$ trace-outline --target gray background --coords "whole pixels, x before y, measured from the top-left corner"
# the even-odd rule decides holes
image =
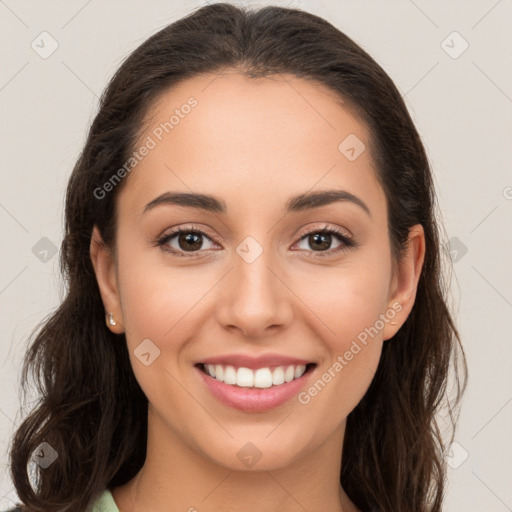
[[[512,129],[512,69],[510,65],[512,0],[429,2],[423,0],[377,1],[289,1],[243,2],[246,6],[272,4],[296,6],[322,16],[358,42],[385,68],[402,92],[422,137],[434,170],[438,196],[454,265],[452,284],[453,307],[468,358],[470,378],[454,446],[448,457],[450,466],[446,511],[512,511],[512,389],[510,320],[512,316],[512,240],[510,234],[512,211],[511,135]],[[123,58],[154,32],[206,2],[184,1],[38,1],[0,0],[0,84],[1,138],[0,217],[1,238],[0,293],[1,334],[0,355],[0,443],[2,451],[0,474],[0,509],[5,509],[17,498],[7,471],[7,447],[14,428],[20,422],[18,376],[29,332],[58,305],[62,292],[56,251],[62,240],[63,201],[65,186],[97,107],[98,97]],[[53,54],[40,56],[54,44],[59,45]]]

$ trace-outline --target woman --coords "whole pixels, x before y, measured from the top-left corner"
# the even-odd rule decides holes
[[[451,417],[465,386],[466,368],[456,366],[458,353],[464,358],[459,336],[446,303],[434,186],[425,150],[398,91],[381,67],[348,37],[321,18],[299,10],[276,7],[246,10],[224,3],[201,8],[155,34],[129,56],[109,84],[68,185],[61,264],[69,286],[65,300],[38,333],[24,360],[23,380],[30,370],[40,376],[42,400],[16,431],[10,453],[12,479],[25,510],[121,511],[200,510],[292,511],[301,510],[416,512],[441,511],[445,479],[444,442],[435,415],[447,403]],[[456,395],[449,398],[445,386],[451,369],[456,370]],[[26,463],[36,461],[37,489],[32,489]]]

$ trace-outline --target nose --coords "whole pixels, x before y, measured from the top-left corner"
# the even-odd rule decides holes
[[[250,262],[235,253],[233,257],[233,267],[224,280],[218,296],[216,311],[217,320],[225,329],[233,331],[237,330],[245,337],[254,339],[264,337],[267,333],[275,335],[276,328],[284,329],[291,322],[292,316],[292,309],[291,298],[293,294],[286,285],[286,280],[268,251],[264,250],[254,261]]]

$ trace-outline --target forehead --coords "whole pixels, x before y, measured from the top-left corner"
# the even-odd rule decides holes
[[[257,210],[258,204],[283,201],[291,195],[317,188],[342,187],[359,196],[364,195],[366,202],[383,204],[383,194],[375,178],[367,127],[354,116],[338,95],[320,83],[287,75],[274,75],[266,78],[250,79],[236,72],[225,72],[221,74],[201,75],[185,80],[161,94],[150,107],[136,149],[151,140],[151,148],[129,176],[127,187],[121,194],[130,198],[127,202],[141,208],[156,196],[167,190],[191,191],[225,197],[229,207],[230,200],[248,205],[248,200]],[[366,147],[356,159],[347,158],[345,141],[350,141],[358,152]]]

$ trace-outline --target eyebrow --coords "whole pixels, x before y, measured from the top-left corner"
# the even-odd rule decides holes
[[[289,199],[286,203],[284,209],[284,214],[299,212],[311,209],[317,208],[337,202],[348,202],[356,205],[365,211],[370,218],[372,217],[370,209],[361,199],[349,192],[344,190],[321,190],[319,191],[302,193]],[[223,200],[214,196],[196,193],[169,192],[165,192],[151,201],[144,207],[143,214],[160,205],[175,205],[189,207],[204,210],[209,212],[227,214],[227,205]]]

